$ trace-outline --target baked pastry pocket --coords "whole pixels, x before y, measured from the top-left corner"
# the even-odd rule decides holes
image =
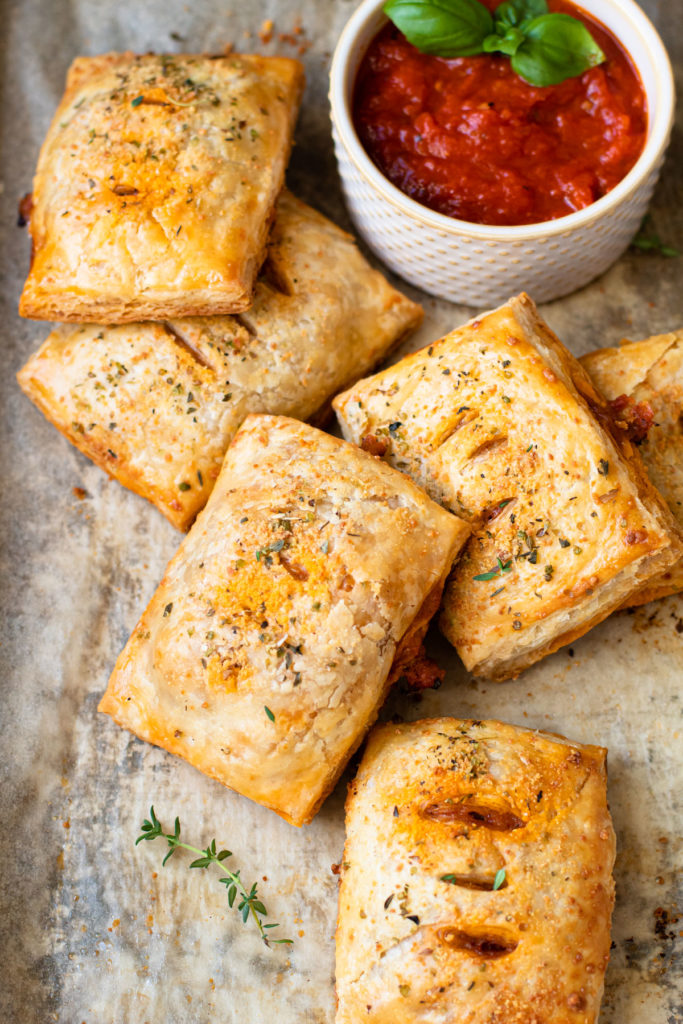
[[[606,750],[493,721],[462,721],[444,718],[378,727],[371,733],[358,774],[350,786],[346,809],[347,838],[342,862],[336,942],[337,1024],[411,1024],[453,1021],[483,1024],[499,1021],[593,1024],[597,1019],[610,947],[615,840],[606,800]]]
[[[229,442],[248,412],[262,412],[320,419],[328,409],[332,396],[377,365],[405,334],[421,322],[422,308],[396,291],[362,256],[351,237],[286,191],[280,196],[266,263],[257,282],[253,306],[243,315],[148,322],[110,327],[59,326],[19,373],[19,384],[44,413],[79,449],[124,485],[149,499],[180,529],[187,529],[205,503],[218,475]]]
[[[683,529],[683,329],[636,342],[623,342],[620,347],[605,348],[583,356],[580,361],[600,390],[610,402],[615,416],[638,442],[639,451],[651,480],[666,501],[679,526]],[[672,566],[648,580],[643,589],[630,596],[625,604],[630,607],[683,590],[683,558]]]
[[[361,450],[299,422],[283,417],[249,416],[231,445],[210,500],[174,558],[115,667],[99,709],[141,737],[185,758],[200,770],[298,825],[310,821],[378,713],[401,657],[402,641],[415,642],[415,630],[425,632],[452,562],[469,532],[465,524],[430,501],[410,480]]]
[[[77,59],[70,68],[64,94],[40,152],[33,188],[29,225],[32,241],[32,264],[20,302],[20,314],[38,319],[115,323],[180,316],[222,314],[248,308],[257,271],[263,259],[275,201],[283,183],[303,82],[302,64],[286,58],[230,54],[223,57],[116,53]]]
[[[480,316],[440,340],[338,396],[334,403],[346,438],[383,447],[391,464],[412,476],[430,495],[470,523],[474,532],[446,587],[441,626],[471,672],[493,679],[505,679],[586,632],[652,579],[675,564],[682,552],[681,535],[668,507],[650,482],[636,450],[579,363],[540,318],[532,301],[524,294],[491,313]]]

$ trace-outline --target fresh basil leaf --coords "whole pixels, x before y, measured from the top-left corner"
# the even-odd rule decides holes
[[[501,36],[495,34],[491,34],[484,39],[482,46],[483,53],[493,53],[499,51],[503,40]]]
[[[504,28],[513,27],[520,27],[524,23],[548,13],[548,8],[546,0],[507,0],[495,10],[494,15],[497,30],[502,33]]]
[[[513,27],[507,29],[503,36],[495,35],[487,36],[483,44],[484,52],[500,52],[509,56],[513,56],[517,51],[525,39],[523,31]]]
[[[387,0],[383,8],[384,12],[409,41],[422,52],[448,58],[452,57],[476,55],[482,52],[484,39],[493,32],[493,17],[484,5],[477,0]]]
[[[605,60],[604,53],[581,22],[566,14],[546,14],[531,21],[525,28],[526,38],[511,59],[512,69],[531,85],[541,87],[558,84],[569,78],[576,77]]]

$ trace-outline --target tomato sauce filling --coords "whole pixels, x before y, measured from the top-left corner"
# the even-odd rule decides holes
[[[647,129],[646,100],[642,84],[627,52],[607,29],[566,0],[549,0],[549,11],[567,13],[583,21],[606,55],[606,62],[556,86],[532,87],[513,72],[509,59],[497,53],[450,59],[420,53],[391,22],[383,28],[371,43],[361,63],[356,81],[353,105],[354,124],[364,147],[381,172],[404,193],[427,207],[452,217],[481,224],[517,225],[550,221],[584,208],[611,191],[635,164],[644,146]],[[499,0],[483,0],[492,12]]]

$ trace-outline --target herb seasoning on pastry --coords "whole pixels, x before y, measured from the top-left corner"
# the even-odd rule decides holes
[[[584,356],[580,361],[600,390],[610,402],[616,417],[631,434],[636,430],[640,453],[651,480],[667,502],[680,527],[683,528],[683,329],[637,342],[625,342],[619,347],[601,349]],[[648,581],[643,590],[631,596],[625,604],[632,606],[683,590],[683,560],[679,560],[675,565]]]
[[[378,712],[392,681],[402,672],[406,650],[414,650],[438,604],[444,580],[470,529],[434,503],[409,479],[363,451],[307,425],[283,417],[249,416],[228,449],[224,466],[207,505],[180,548],[117,663],[100,708],[141,738],[182,756],[200,770],[299,825],[310,821]]]
[[[250,303],[254,281],[262,261],[277,195],[282,187],[303,83],[301,63],[286,58],[234,55],[222,57],[120,54],[78,58],[69,70],[65,92],[40,153],[33,189],[30,228],[33,246],[31,269],[20,301],[20,314],[38,319],[116,323],[168,317],[221,314],[244,310]]]
[[[505,679],[586,632],[658,574],[674,565],[683,550],[680,533],[668,507],[650,482],[635,448],[615,422],[606,401],[597,393],[585,371],[540,318],[532,301],[523,294],[373,377],[363,380],[334,401],[346,437],[361,444],[366,436],[386,442],[386,456],[392,465],[410,474],[431,496],[471,523],[474,533],[445,590],[441,627],[471,672],[492,679]]]
[[[610,946],[615,840],[606,799],[606,750],[498,722],[459,721],[447,718],[375,728],[347,801],[347,837],[342,864],[337,935],[337,1024],[444,1024],[457,1021],[469,1024],[593,1024],[597,1019]]]
[[[179,529],[187,528],[206,501],[219,472],[228,443],[249,411],[289,415],[303,420],[322,416],[332,396],[374,367],[422,317],[422,308],[393,289],[381,274],[370,267],[348,234],[285,191],[280,196],[266,263],[257,283],[253,307],[243,315],[104,327],[66,326],[56,329],[18,375],[22,388],[46,415],[78,448],[123,484],[151,500]]]

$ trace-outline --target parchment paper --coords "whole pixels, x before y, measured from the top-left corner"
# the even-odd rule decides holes
[[[302,55],[309,76],[288,182],[296,193],[348,228],[330,142],[326,85],[330,54],[356,0],[255,0],[247,4],[166,0],[9,0],[3,5],[2,138],[2,384],[3,614],[0,882],[2,888],[0,1018],[2,1024],[57,1021],[67,1024],[179,1024],[189,1022],[332,1024],[334,1008],[333,981],[336,880],[329,867],[342,856],[344,795],[351,768],[312,825],[299,831],[162,751],[145,745],[95,712],[110,669],[181,539],[154,508],[108,479],[57,434],[19,391],[13,375],[46,334],[48,326],[19,320],[16,305],[28,263],[28,238],[15,226],[17,199],[29,190],[38,150],[62,90],[67,66],[75,55],[109,50],[220,51],[227,42],[244,51]],[[383,713],[415,718],[438,714],[500,718],[610,747],[610,802],[619,842],[614,942],[603,1009],[602,1024],[674,1024],[683,1020],[681,887],[683,600],[672,598],[613,618],[510,684],[473,685],[450,647],[433,631],[430,651],[449,669],[444,686],[420,702],[396,692]],[[630,251],[606,276],[578,294],[542,308],[551,325],[575,353],[683,326],[683,261]],[[259,885],[271,914],[296,944],[270,953],[227,907],[224,888],[203,872],[187,870],[179,855],[161,870],[162,844],[132,845],[151,802],[165,825],[178,813],[188,838],[204,846],[213,836],[234,851],[234,864]],[[666,241],[683,249],[682,113],[653,207],[655,227]],[[679,0],[641,0],[666,39],[680,73],[683,60],[683,9]],[[426,343],[468,318],[469,310],[426,298],[427,323],[410,347]],[[269,17],[274,23],[273,39],[264,45],[256,34]]]

